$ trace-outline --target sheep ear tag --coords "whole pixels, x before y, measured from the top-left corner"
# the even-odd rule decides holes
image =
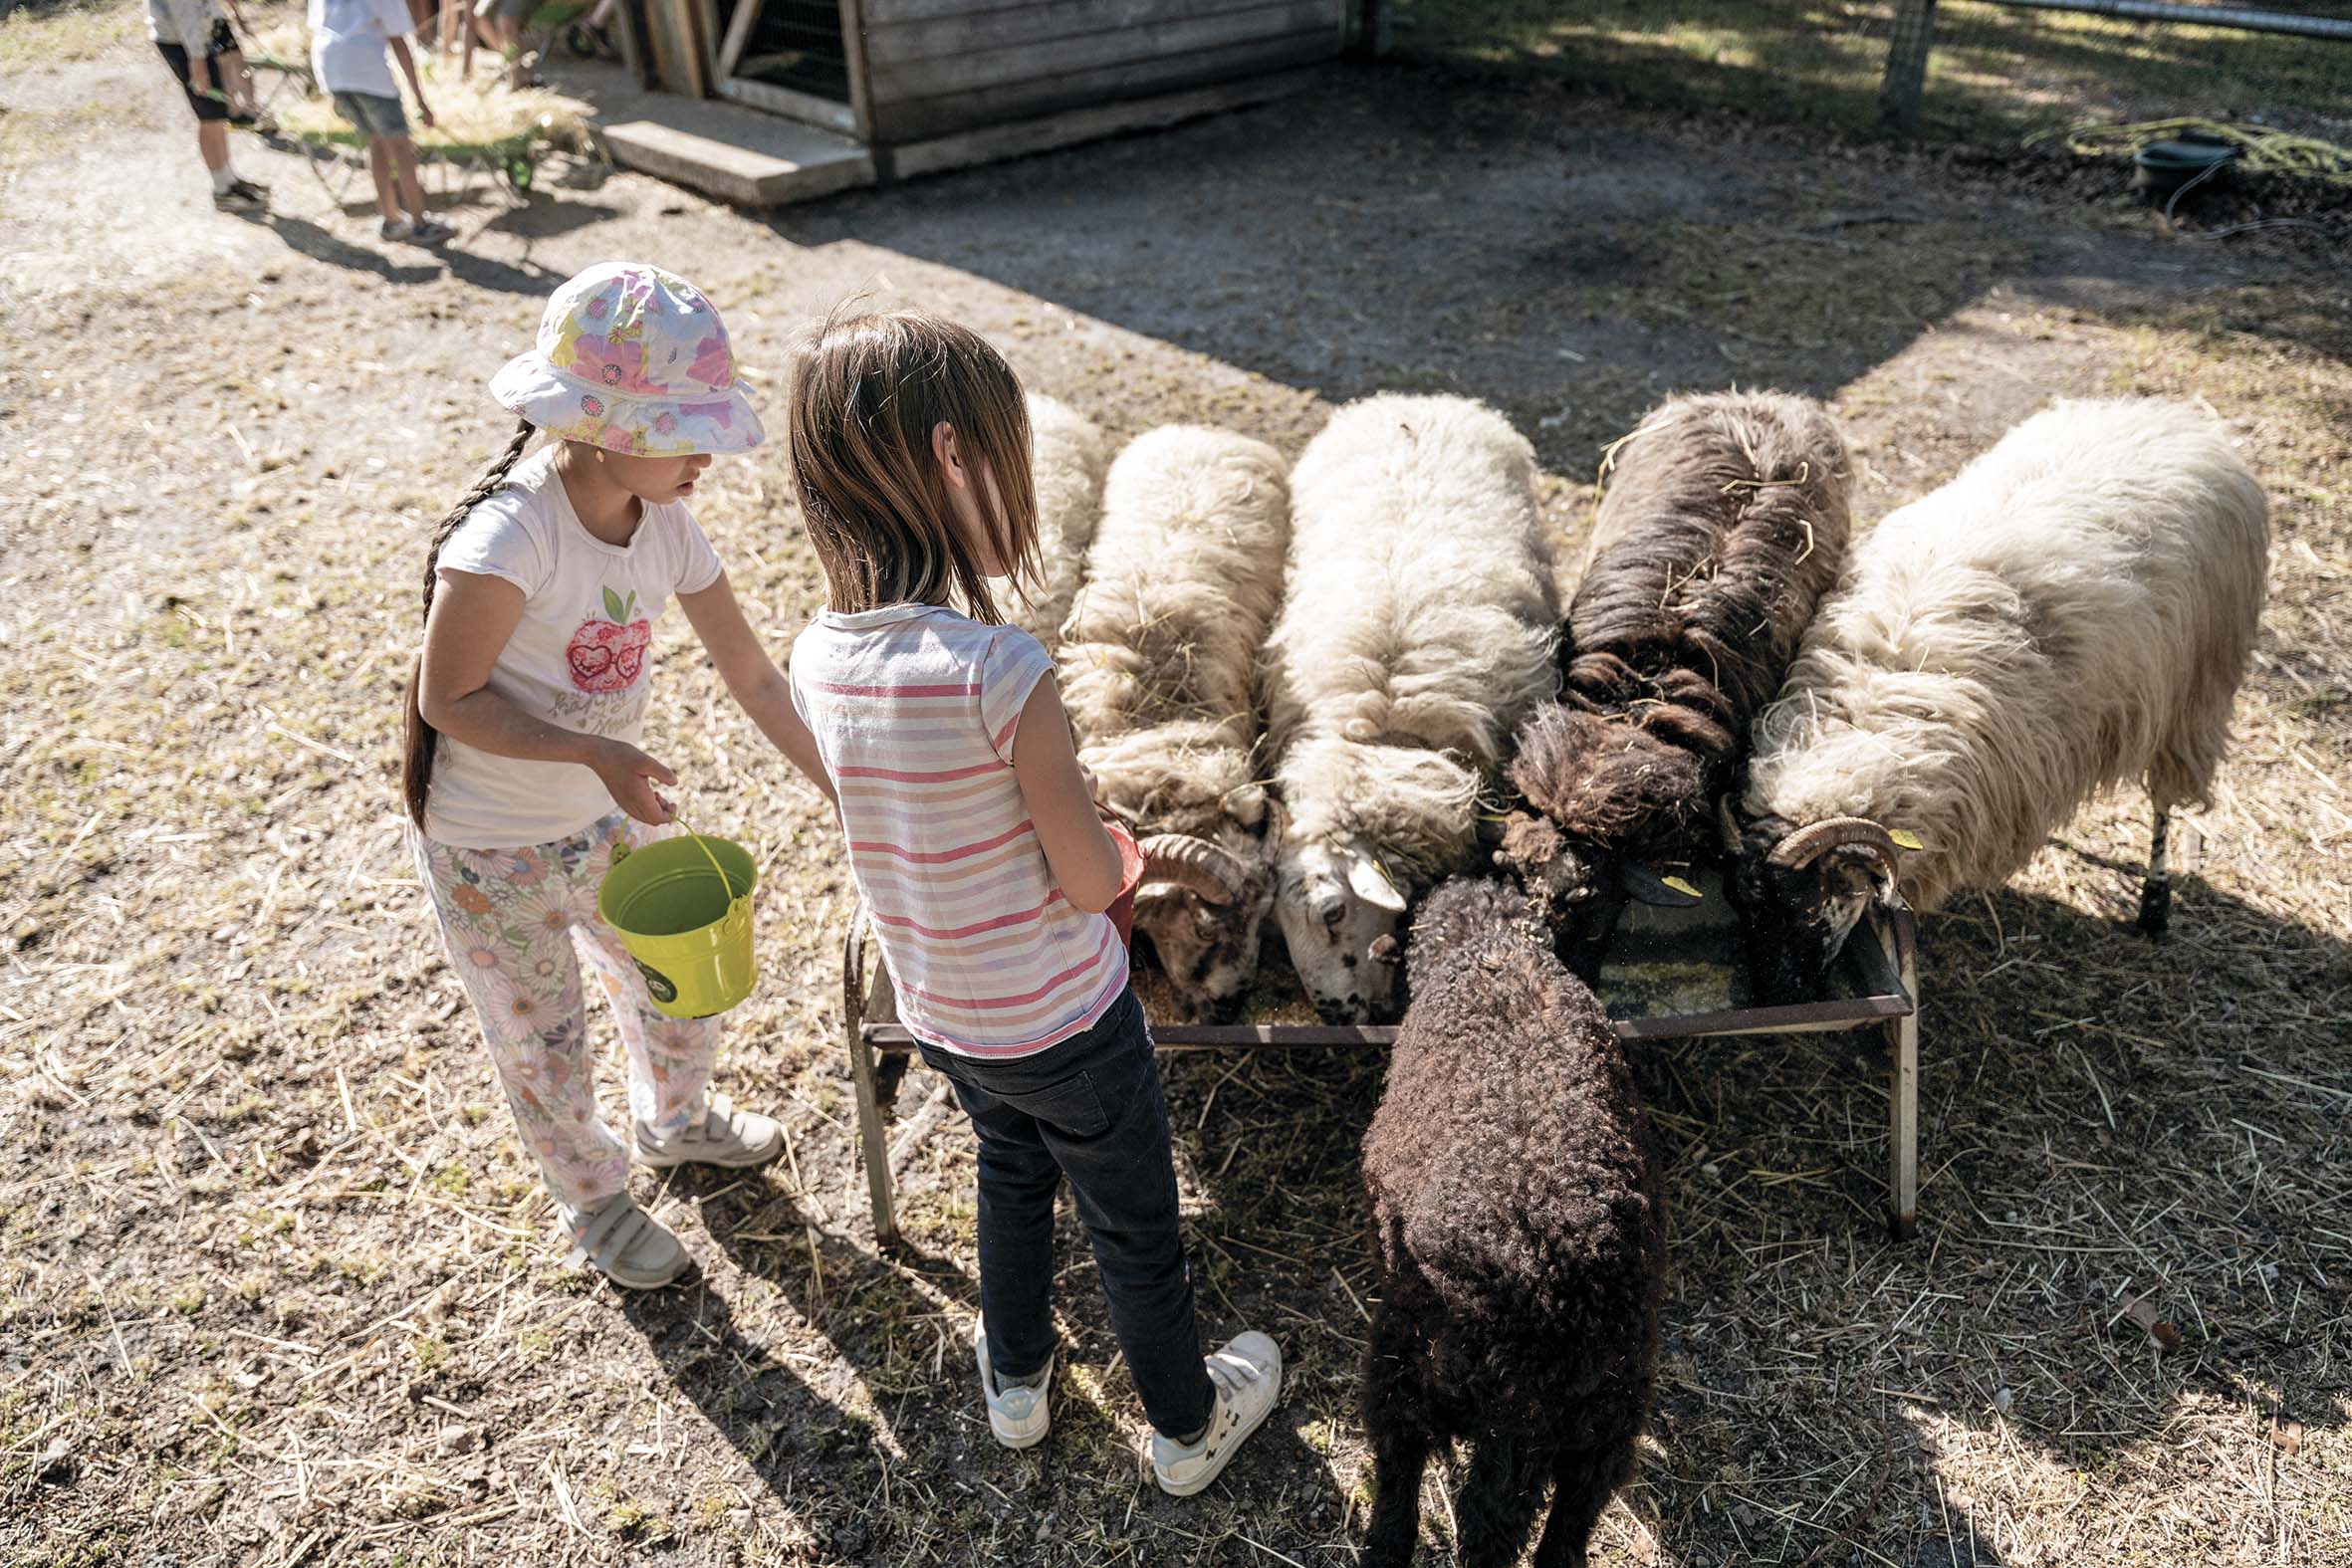
[[[1406,905],[1404,897],[1373,859],[1359,852],[1348,855],[1348,878],[1351,891],[1365,902],[1393,914],[1403,915]]]
[[[1889,837],[1897,847],[1910,851],[1918,851],[1924,849],[1924,842],[1918,834],[1910,830],[1897,828],[1889,830]]]
[[[1623,891],[1636,902],[1655,907],[1685,908],[1704,902],[1704,894],[1695,886],[1680,876],[1663,877],[1646,867],[1628,861],[1619,867],[1619,881]]]

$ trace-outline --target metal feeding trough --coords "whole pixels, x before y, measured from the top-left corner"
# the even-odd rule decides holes
[[[1621,1039],[1631,1043],[1699,1036],[1763,1035],[1881,1030],[1887,1045],[1890,1154],[1888,1217],[1894,1238],[1909,1239],[1916,1228],[1918,1044],[1914,922],[1905,906],[1874,910],[1844,946],[1826,997],[1782,1007],[1749,1004],[1732,916],[1717,884],[1707,883],[1708,899],[1688,910],[1631,909],[1608,949],[1595,986]],[[889,1157],[882,1116],[882,1059],[912,1052],[912,1037],[898,1018],[887,969],[868,960],[866,910],[860,902],[843,945],[845,1034],[856,1098],[859,1140],[878,1244],[892,1247],[898,1239]],[[1161,1050],[1383,1047],[1394,1042],[1395,1026],[1300,1023],[1184,1024],[1154,1022],[1152,1036]]]

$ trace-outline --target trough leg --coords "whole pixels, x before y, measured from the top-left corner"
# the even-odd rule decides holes
[[[893,1249],[898,1241],[887,1147],[876,1086],[875,1051],[864,1035],[863,931],[864,912],[861,905],[853,914],[844,947],[843,991],[845,1033],[856,1103],[860,1157],[866,1173],[877,1247]]]
[[[2158,809],[2155,814],[2149,869],[2143,886],[2137,924],[2141,932],[2153,939],[2162,939],[2168,930],[2171,899],[2168,844],[2169,828],[2169,810]]]
[[[877,1246],[891,1249],[898,1243],[887,1145],[875,1086],[874,1051],[856,1022],[850,1023],[849,1045],[856,1102],[861,1159],[865,1169]]]
[[[1918,993],[1915,959],[1903,949],[1891,927],[1882,927],[1878,936],[1897,967],[1904,992],[1912,1000],[1913,1011],[1886,1024],[1889,1048],[1890,1164],[1889,1213],[1890,1235],[1897,1240],[1908,1240],[1916,1233],[1918,1173]]]

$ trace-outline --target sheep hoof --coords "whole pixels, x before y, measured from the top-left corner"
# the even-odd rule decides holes
[[[2172,893],[2169,882],[2151,882],[2143,884],[2137,928],[2152,940],[2162,941],[2168,932]]]

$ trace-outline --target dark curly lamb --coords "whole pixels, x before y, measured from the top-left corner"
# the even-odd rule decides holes
[[[1671,398],[1614,448],[1602,474],[1605,489],[1583,574],[1563,627],[1563,697],[1521,727],[1511,779],[1529,803],[1561,831],[1556,859],[1514,864],[1558,900],[1590,899],[1579,941],[1604,940],[1625,893],[1613,868],[1689,861],[1707,852],[1715,837],[1715,800],[1732,786],[1749,724],[1775,694],[1819,600],[1841,571],[1849,533],[1847,453],[1837,429],[1816,402],[1780,393],[1732,392]]]
[[[1363,1166],[1381,1281],[1366,1367],[1365,1418],[1375,1456],[1375,1498],[1365,1560],[1372,1568],[1409,1563],[1417,1540],[1420,1479],[1434,1446],[1460,1438],[1472,1445],[1469,1476],[1457,1500],[1461,1562],[1471,1568],[1516,1562],[1550,1483],[1551,1509],[1534,1558],[1538,1566],[1583,1565],[1590,1531],[1615,1488],[1630,1476],[1652,1386],[1665,1261],[1663,1179],[1620,1043],[1590,992],[1561,965],[1523,892],[1500,881],[1464,878],[1443,883],[1420,907],[1405,960],[1412,1001],[1400,1024],[1384,1095],[1365,1140]]]

